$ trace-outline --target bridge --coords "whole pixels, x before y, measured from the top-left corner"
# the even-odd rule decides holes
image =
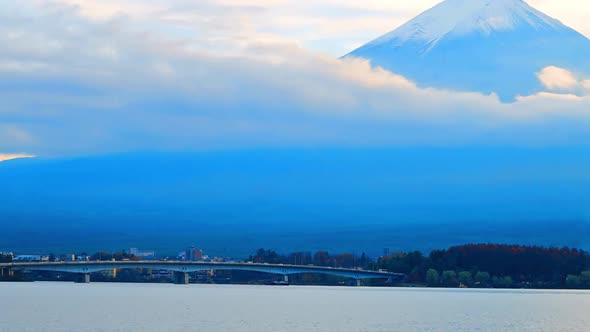
[[[360,285],[360,279],[377,279],[400,280],[404,278],[404,274],[364,270],[327,267],[275,264],[220,262],[198,262],[176,261],[92,261],[88,262],[40,262],[10,263],[0,264],[0,274],[11,273],[24,270],[35,271],[46,271],[72,273],[77,274],[76,282],[89,283],[91,273],[116,269],[145,269],[173,271],[175,284],[189,284],[189,273],[201,271],[222,270],[252,271],[280,275],[288,282],[288,275],[308,273],[332,275],[351,279],[356,281],[356,285]]]

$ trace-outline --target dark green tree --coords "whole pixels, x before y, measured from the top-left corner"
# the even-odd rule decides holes
[[[575,289],[579,289],[581,285],[581,280],[580,276],[574,275],[568,275],[566,278],[566,285],[568,288]]]
[[[491,277],[489,273],[487,272],[482,271],[478,271],[475,276],[475,281],[478,285],[480,287],[487,287],[489,284],[491,280]]]
[[[432,269],[428,269],[426,273],[426,281],[427,285],[431,287],[435,287],[440,285],[440,276],[437,270],[430,268]]]
[[[472,275],[471,272],[467,271],[462,271],[458,273],[458,278],[460,285],[469,287],[470,286],[472,285],[473,281]]]
[[[458,285],[457,275],[455,271],[449,270],[445,271],[443,271],[442,276],[442,282],[444,286],[449,287],[457,287]]]

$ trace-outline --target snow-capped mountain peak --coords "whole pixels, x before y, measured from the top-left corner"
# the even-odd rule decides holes
[[[368,45],[375,44],[396,40],[401,43],[408,41],[421,41],[429,43],[430,47],[424,50],[429,51],[441,39],[446,36],[459,36],[475,32],[488,35],[496,31],[510,30],[522,25],[527,25],[535,29],[552,28],[559,28],[563,26],[558,20],[552,18],[533,8],[522,0],[446,0],[408,22],[392,32],[377,39]]]
[[[416,17],[393,31],[351,52],[348,56],[364,58],[370,60],[372,64],[402,75],[422,86],[497,94],[504,101],[514,100],[516,96],[532,94],[544,90],[536,75],[544,68],[550,66],[561,67],[585,76],[590,75],[590,41],[584,36],[532,7],[522,0],[446,0]]]

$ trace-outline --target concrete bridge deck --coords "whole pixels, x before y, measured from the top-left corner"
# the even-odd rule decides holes
[[[16,271],[21,270],[65,272],[78,274],[78,282],[90,282],[90,273],[116,269],[140,269],[166,270],[175,272],[175,283],[188,284],[188,273],[200,271],[217,270],[229,270],[250,271],[281,275],[287,280],[289,274],[314,273],[332,275],[356,280],[358,285],[360,279],[375,279],[379,278],[397,280],[403,279],[405,275],[396,273],[328,267],[275,264],[247,263],[215,262],[158,261],[94,261],[90,262],[40,262],[10,263],[0,264],[0,269]]]

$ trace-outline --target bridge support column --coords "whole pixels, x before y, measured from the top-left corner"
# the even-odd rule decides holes
[[[286,283],[290,282],[289,281],[289,276],[288,275],[284,275],[283,277],[283,281]]]
[[[358,287],[360,287],[362,284],[361,279],[355,279],[353,282],[353,286]]]
[[[14,277],[14,270],[10,268],[8,268],[8,277]]]
[[[180,284],[184,285],[189,284],[189,274],[186,272],[174,272],[174,283],[176,284]]]
[[[75,283],[90,283],[90,274],[88,273],[77,273],[75,281]]]
[[[0,278],[4,277],[4,272],[5,274],[4,269],[4,268],[0,268]]]

